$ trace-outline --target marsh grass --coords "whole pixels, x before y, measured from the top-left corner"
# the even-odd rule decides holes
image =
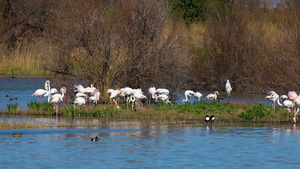
[[[54,109],[54,105],[55,104],[46,102],[40,103],[42,102],[31,101],[31,102],[27,104],[30,110],[35,111],[52,111],[56,110]]]
[[[8,110],[10,112],[16,112],[18,108],[19,104],[15,103],[16,104],[7,104]]]
[[[16,121],[12,120],[4,121],[0,120],[0,129],[12,129],[29,128],[43,128],[52,127],[54,126],[48,123],[36,123],[32,121],[25,121],[27,120],[19,121],[20,120]]]

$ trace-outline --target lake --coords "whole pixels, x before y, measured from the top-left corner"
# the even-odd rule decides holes
[[[204,122],[188,124],[167,124],[132,121],[119,121],[103,122],[99,119],[65,119],[45,118],[1,117],[0,119],[5,121],[14,120],[27,120],[36,122],[56,124],[65,123],[81,127],[65,128],[33,129],[22,129],[0,130],[0,168],[117,168],[191,168],[296,168],[300,167],[300,126],[295,124],[276,125],[272,124],[261,124],[255,126],[247,124],[240,124],[228,126],[210,125]],[[44,88],[45,78],[0,78],[0,110],[7,110],[7,104],[18,103],[20,109],[28,109],[27,103],[38,100],[38,97],[31,96],[37,88]],[[264,99],[265,95],[237,93],[233,92],[231,100],[252,103],[262,103],[271,105],[270,101]],[[23,132],[23,137],[13,137],[13,133]],[[85,124],[97,124],[98,128],[90,128]],[[90,139],[99,136],[99,141],[93,143]],[[180,104],[183,97],[182,93],[176,102]],[[210,92],[203,91],[204,96]],[[19,100],[9,100],[15,97]]]
[[[282,126],[268,126],[256,127],[234,126],[217,126],[202,124],[197,126],[189,125],[146,124],[139,122],[106,122],[99,128],[78,128],[28,129],[0,130],[0,145],[1,149],[0,158],[0,167],[5,168],[118,168],[231,168],[299,168],[300,164],[300,137],[299,126],[294,125]],[[20,138],[13,137],[12,133],[22,132],[23,136]],[[96,142],[92,142],[90,138],[98,136],[100,140]]]

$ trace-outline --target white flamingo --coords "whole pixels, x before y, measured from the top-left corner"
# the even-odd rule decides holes
[[[34,96],[38,96],[39,98],[38,102],[41,102],[41,97],[45,95],[47,92],[48,87],[49,83],[48,85],[49,81],[47,80],[45,83],[45,89],[37,89],[34,94],[31,95]]]
[[[199,102],[202,96],[203,96],[202,93],[198,92],[196,92],[195,91],[194,96],[197,100]]]
[[[230,94],[232,90],[232,88],[229,80],[227,78],[227,81],[225,87],[227,95],[227,102],[230,97]]]
[[[298,96],[294,99],[295,103],[295,107],[298,107],[295,109],[297,109],[295,113],[294,111],[294,114],[293,119],[296,124],[297,122],[297,115],[299,111],[300,105],[300,96]]]
[[[100,91],[99,93],[98,89],[95,89],[94,93],[89,99],[90,102],[97,104],[98,100],[99,102],[100,96]]]
[[[86,103],[86,99],[83,97],[76,97],[75,101],[74,99],[74,104],[80,106],[87,104]]]
[[[288,121],[290,116],[291,110],[292,109],[293,109],[295,104],[290,100],[288,100],[286,95],[282,95],[279,100],[278,98],[277,101],[277,102],[279,106],[283,106],[284,108],[288,110]],[[283,99],[283,101],[281,104],[280,99]]]
[[[120,90],[115,90],[110,93],[110,97],[115,104],[117,109],[121,109],[120,108],[117,102],[116,98],[120,95],[122,91]]]
[[[213,100],[217,100],[217,98],[219,94],[219,93],[220,92],[216,91],[212,94],[208,94],[206,97],[206,99],[212,101]]]
[[[157,98],[161,100],[165,103],[167,104],[171,103],[169,100],[169,96],[165,94],[160,94],[162,95],[158,95]]]
[[[275,91],[271,91],[267,94],[270,94],[264,98],[267,99],[273,102],[273,106],[272,106],[275,111],[275,103],[278,98],[279,100],[279,96]]]
[[[158,94],[162,94],[169,95],[169,90],[168,89],[158,88],[160,89],[156,89],[156,91]]]
[[[139,103],[141,103],[142,107],[142,112],[143,110],[143,105],[141,100],[143,99],[147,99],[148,98],[144,95],[142,94],[144,93],[139,92],[135,92],[133,96],[137,102],[137,111],[139,108]]]
[[[191,100],[191,96],[195,96],[193,95],[196,93],[191,90],[186,90],[185,93],[185,99],[182,100],[182,103],[189,101],[188,100],[189,97]]]
[[[64,95],[66,92],[66,88],[64,87],[63,86],[60,90],[61,93],[53,94],[55,95],[51,96],[51,101],[49,102],[54,103],[55,103],[56,113],[57,116],[58,112],[58,104],[59,102],[63,102],[64,100]]]
[[[153,86],[149,88],[148,91],[150,93],[150,97],[152,97],[148,100],[152,99],[156,99],[157,95],[156,94],[156,88]]]

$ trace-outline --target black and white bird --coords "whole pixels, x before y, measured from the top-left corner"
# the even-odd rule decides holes
[[[206,115],[205,120],[207,122],[211,122],[215,121],[215,119],[214,115],[208,116],[210,115]]]

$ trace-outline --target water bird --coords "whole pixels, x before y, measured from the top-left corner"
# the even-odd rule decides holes
[[[47,90],[49,83],[48,79],[45,83],[45,89],[37,89],[34,94],[31,95],[34,96],[38,96],[39,98],[38,102],[41,102],[41,97],[47,93]]]
[[[49,102],[54,103],[55,103],[56,115],[58,114],[58,103],[64,101],[64,94],[66,93],[66,89],[67,88],[63,87],[60,89],[61,93],[53,94],[55,95],[51,96],[51,101]]]
[[[6,97],[10,97],[7,95],[6,93]]]
[[[91,141],[99,141],[99,138],[96,136],[95,138],[91,138]]]
[[[213,100],[217,100],[219,93],[218,91],[215,91],[214,94],[208,94],[206,97],[206,99],[212,101]]]
[[[182,100],[182,103],[189,101],[188,100],[189,97],[191,101],[191,96],[195,96],[193,95],[196,93],[191,90],[186,90],[185,93],[185,99]]]
[[[270,94],[264,98],[267,99],[273,102],[273,106],[272,106],[275,111],[275,103],[278,98],[279,98],[279,96],[275,91],[271,91],[267,94]]]
[[[280,96],[280,99],[277,99],[277,102],[279,106],[283,106],[284,108],[288,110],[288,120],[289,122],[290,112],[291,114],[291,109],[293,109],[295,105],[294,102],[290,101],[292,100],[286,99],[289,98],[285,95]]]
[[[210,115],[206,115],[205,120],[207,122],[211,122],[215,121],[215,119],[214,115],[208,116]]]
[[[13,133],[13,137],[22,137],[22,133],[20,132],[18,133]]]
[[[227,95],[227,102],[230,97],[231,97],[230,94],[232,90],[232,88],[229,80],[227,78],[227,81],[225,87]]]
[[[18,100],[16,96],[15,98],[10,98],[10,100]]]
[[[197,100],[199,102],[202,96],[203,96],[202,93],[198,92],[196,92],[195,91],[194,96]]]

